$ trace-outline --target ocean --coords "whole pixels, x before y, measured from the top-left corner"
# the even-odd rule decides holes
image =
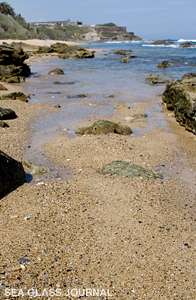
[[[54,106],[60,102],[61,108],[57,112],[50,115],[40,117],[34,124],[34,134],[30,143],[38,145],[36,149],[33,147],[26,152],[26,158],[38,157],[37,154],[45,144],[55,137],[54,132],[60,130],[70,137],[75,137],[76,126],[79,122],[93,117],[97,118],[103,118],[114,113],[114,106],[118,103],[126,103],[132,107],[138,102],[145,102],[151,99],[160,99],[165,88],[166,84],[151,86],[146,81],[146,77],[150,74],[154,73],[162,76],[167,79],[180,80],[185,73],[192,72],[196,72],[196,48],[184,48],[180,47],[180,43],[186,42],[186,40],[172,40],[173,44],[166,46],[152,45],[153,41],[127,42],[116,42],[94,43],[83,45],[82,46],[100,50],[95,53],[95,58],[78,60],[72,59],[45,58],[38,62],[31,62],[30,66],[32,73],[28,81],[24,86],[27,93],[31,94],[30,103],[45,102],[50,103]],[[148,131],[158,127],[166,129],[167,125],[162,114],[160,114],[162,107],[160,102],[154,102],[153,119],[152,116],[152,107],[146,110],[148,117]],[[120,63],[122,56],[113,53],[119,49],[132,50],[129,54],[135,57],[129,59],[129,63]],[[165,69],[161,69],[156,66],[163,61],[171,61],[174,65]],[[55,68],[59,68],[63,70],[66,75],[48,75],[48,72]],[[132,136],[138,136],[146,133],[147,129],[139,130],[134,131]],[[79,94],[86,94],[85,98],[78,97]],[[61,84],[54,84],[57,80]],[[98,105],[97,106],[89,105],[89,103]],[[67,131],[63,131],[66,127]]]

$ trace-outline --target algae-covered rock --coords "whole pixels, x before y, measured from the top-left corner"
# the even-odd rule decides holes
[[[189,75],[185,74],[183,80],[179,81],[170,81],[167,85],[162,97],[163,102],[166,103],[167,109],[172,110],[174,111],[175,117],[178,122],[188,130],[196,134],[196,77],[193,76],[191,77],[189,72]]]
[[[58,57],[62,59],[74,58],[79,59],[89,58],[93,58],[94,56],[95,51],[89,51],[87,48],[75,46],[68,46],[67,44],[59,43],[55,43],[50,46],[50,50],[49,48],[48,51],[57,53],[59,54]]]
[[[158,68],[166,68],[174,65],[172,62],[168,61],[165,61],[161,62],[159,65],[158,63]]]
[[[130,135],[132,132],[131,128],[128,126],[124,125],[120,125],[116,123],[110,121],[102,120],[98,120],[92,125],[88,127],[84,127],[77,130],[76,133],[76,134],[80,135],[89,134],[95,134],[93,135],[102,134],[115,133],[125,135]]]
[[[16,113],[11,109],[1,108],[0,106],[0,120],[4,120],[13,119],[17,117]]]
[[[25,182],[25,172],[21,163],[22,162],[17,161],[6,154],[0,150],[0,194],[4,192],[6,192],[11,188],[19,185]]]
[[[64,75],[64,71],[58,68],[56,68],[48,72],[49,75]]]
[[[27,168],[28,168],[32,175],[39,176],[50,172],[51,171],[50,168],[46,167],[42,167],[42,166],[35,165],[27,161],[23,161],[23,165]]]
[[[185,79],[190,79],[196,77],[196,73],[187,73],[182,76],[182,80]]]
[[[28,102],[27,97],[28,99],[28,96],[21,92],[12,92],[14,93],[6,94],[2,95],[0,98],[0,100],[17,100],[15,99],[20,100],[26,102]]]
[[[152,171],[139,165],[134,164],[130,162],[127,162],[119,160],[120,161],[114,161],[110,163],[103,166],[98,172],[102,174],[116,174],[120,176],[137,177],[141,177],[148,180],[149,179],[155,179],[159,178],[160,179],[164,177],[162,175]]]

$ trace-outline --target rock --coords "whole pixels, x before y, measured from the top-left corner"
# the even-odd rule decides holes
[[[162,75],[156,74],[151,74],[147,76],[146,79],[146,80],[150,85],[163,84],[167,82],[168,81],[161,76]]]
[[[36,165],[33,164],[27,161],[23,161],[23,165],[30,170],[31,174],[37,176],[39,176],[50,172],[51,171],[50,168],[40,166]]]
[[[48,53],[54,52],[59,54],[59,56],[58,57],[62,59],[74,58],[78,59],[89,58],[93,58],[94,56],[95,51],[90,51],[85,48],[76,46],[69,46],[65,44],[61,43],[54,43],[56,44],[52,44],[49,48],[44,50],[44,51],[48,50],[47,54]],[[42,50],[43,52],[43,49]]]
[[[84,94],[83,94],[78,94],[77,97],[80,98],[84,98],[88,96]]]
[[[135,120],[133,116],[128,116],[124,118],[125,121],[130,122],[134,120]]]
[[[64,75],[64,74],[63,70],[59,69],[60,68],[56,68],[48,72],[49,75]]]
[[[0,121],[0,127],[5,128],[10,126],[6,123],[2,121]]]
[[[62,107],[58,104],[54,106],[56,107],[54,108],[60,108]]]
[[[146,114],[136,114],[132,116],[135,120],[136,119],[143,118],[143,119],[148,117],[147,116]]]
[[[180,46],[181,47],[185,48],[190,47],[195,47],[196,45],[195,43],[191,42],[184,42],[186,43],[181,43]]]
[[[26,102],[28,102],[27,98],[30,97],[21,92],[13,92],[13,93],[2,95],[0,98],[0,100],[17,100],[15,99],[20,100]]]
[[[12,82],[13,80],[16,82],[16,78],[17,76],[17,80],[21,81],[21,78],[29,76],[31,72],[29,66],[23,62],[25,59],[29,58],[28,54],[25,52],[23,50],[20,46],[9,45],[5,43],[2,45],[0,45],[0,80],[2,81],[6,81],[13,77],[15,78],[10,81]]]
[[[121,61],[120,62],[124,63],[128,63],[129,61],[129,56],[124,55]]]
[[[185,79],[190,79],[196,77],[196,73],[187,73],[182,76],[182,80]]]
[[[0,120],[4,120],[13,119],[17,117],[17,116],[14,111],[10,109],[2,108],[0,106]]]
[[[8,191],[16,186],[18,186],[24,183],[25,181],[25,172],[21,163],[21,162],[18,161],[12,158],[0,150],[0,194]]]
[[[8,90],[6,87],[1,84],[0,83],[0,88],[1,92],[3,90]]]
[[[102,169],[98,170],[99,173],[104,174],[116,174],[120,176],[137,177],[141,177],[148,180],[148,179],[152,179],[163,178],[163,176],[148,169],[138,165],[132,163],[119,160],[120,161],[114,161],[110,163],[103,166]]]
[[[130,109],[130,105],[129,107],[128,105],[119,103],[120,104],[115,105],[114,108],[115,109]]]
[[[170,66],[171,66],[175,65],[171,62],[167,61],[165,61],[161,62],[159,65],[158,63],[158,68],[166,68]]]
[[[178,122],[188,130],[196,134],[196,77],[193,76],[192,79],[189,75],[185,74],[184,79],[177,81],[170,81],[167,85],[162,97],[163,102],[167,104],[166,105],[167,109],[172,110],[174,111],[175,117]]]
[[[173,42],[169,41],[154,41],[153,40],[152,45],[162,45],[167,46],[168,45],[175,44]]]
[[[120,125],[116,123],[109,121],[102,120],[98,120],[92,125],[88,127],[81,128],[76,131],[76,134],[80,135],[89,134],[95,134],[93,135],[102,134],[115,133],[125,135],[130,135],[132,132],[131,128],[128,126],[124,125]]]
[[[118,50],[114,52],[114,54],[119,55],[126,55],[127,52],[132,52],[132,50]]]

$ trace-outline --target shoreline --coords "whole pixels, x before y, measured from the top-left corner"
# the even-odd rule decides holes
[[[6,287],[20,289],[22,284],[29,289],[36,285],[39,289],[51,287],[55,289],[86,287],[109,289],[116,299],[158,299],[162,297],[166,299],[176,299],[175,295],[185,299],[194,299],[194,260],[193,256],[194,244],[194,207],[196,168],[194,161],[196,137],[177,123],[170,113],[162,105],[165,118],[170,130],[165,130],[158,128],[137,137],[112,134],[105,136],[88,135],[69,138],[62,133],[44,146],[43,153],[56,163],[74,170],[75,176],[67,181],[57,179],[44,184],[24,184],[1,199],[1,208],[2,228],[1,233],[2,249],[0,258],[2,269],[5,273]],[[0,106],[15,110],[19,118],[8,121],[10,128],[1,129],[1,150],[20,161],[28,145],[28,140],[33,131],[31,120],[39,117],[44,109],[51,113],[55,111],[51,103],[27,103],[16,100],[0,100]],[[104,175],[97,173],[101,166],[115,160],[129,161],[162,173],[165,178],[147,181],[141,178],[128,178],[110,174]],[[148,103],[161,99],[152,99],[147,103],[137,103],[137,108],[126,110],[116,110],[115,114],[103,119],[120,122],[138,128],[146,127],[148,122],[144,119],[128,123],[123,120],[126,116],[135,113],[143,113]],[[0,95],[20,89],[20,84],[2,84],[13,90],[1,91]],[[92,118],[78,124],[79,127],[91,125],[93,122]],[[20,258],[26,258],[30,261],[21,265]]]

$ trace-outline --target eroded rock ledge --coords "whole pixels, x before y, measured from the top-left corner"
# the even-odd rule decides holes
[[[188,130],[196,134],[196,73],[186,73],[182,78],[182,80],[176,81],[170,81],[167,85],[162,97],[163,102],[166,104],[167,109],[174,111],[175,117],[178,122]]]

